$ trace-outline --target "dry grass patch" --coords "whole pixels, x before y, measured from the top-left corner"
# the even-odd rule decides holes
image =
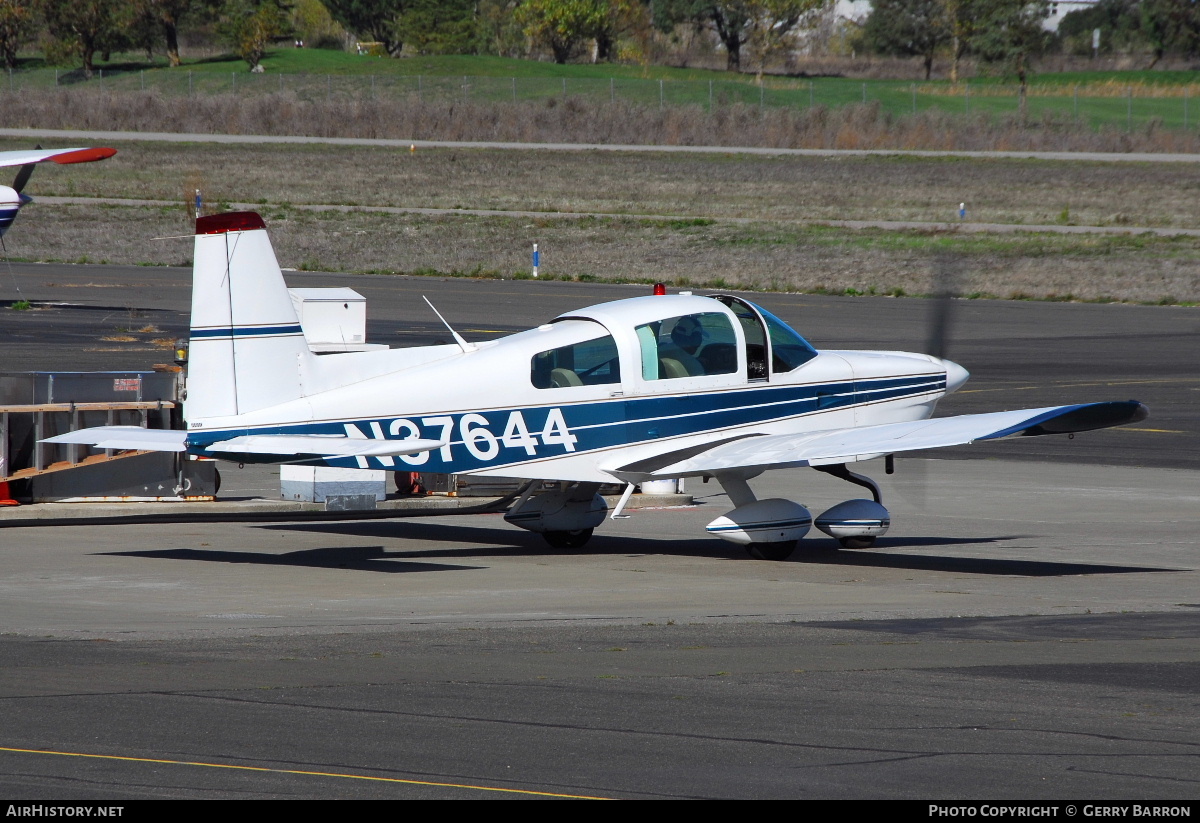
[[[117,145],[118,155],[107,162],[40,171],[31,182],[32,194],[149,199],[179,203],[177,222],[160,221],[166,234],[187,229],[184,190],[200,185],[210,210],[232,202],[259,204],[265,212],[292,204],[330,204],[556,212],[589,212],[785,220],[839,219],[937,221],[956,220],[958,203],[966,202],[968,221],[1032,225],[1059,224],[1199,228],[1200,164],[1138,164],[905,157],[761,157],[742,154],[714,155],[606,152],[552,152],[461,149],[395,150],[371,147],[130,143]],[[28,229],[41,206],[34,204],[22,218],[21,229]],[[0,148],[21,148],[22,141],[4,140]]]

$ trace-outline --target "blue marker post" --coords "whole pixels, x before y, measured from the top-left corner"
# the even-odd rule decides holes
[[[532,276],[537,279],[539,275],[539,258],[538,243],[533,243],[532,262]]]
[[[966,212],[965,207],[965,203],[960,203],[959,207],[958,214],[960,221],[965,220],[965,214]]]
[[[199,219],[202,215],[202,197],[200,189],[195,189],[195,217]]]

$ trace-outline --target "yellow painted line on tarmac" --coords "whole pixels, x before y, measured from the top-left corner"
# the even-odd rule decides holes
[[[1120,430],[1125,431],[1138,432],[1161,433],[1174,433],[1185,434],[1190,432],[1182,430],[1168,430],[1153,428],[1120,427]]]
[[[422,786],[462,789],[565,799],[594,800],[608,800],[613,798],[545,792],[490,786],[383,777],[345,773],[338,773],[237,765],[233,764],[187,761],[87,753],[0,747],[0,752],[50,755],[130,762],[191,766],[210,768],[348,779]]]

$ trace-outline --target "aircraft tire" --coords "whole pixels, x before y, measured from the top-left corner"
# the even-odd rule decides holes
[[[746,549],[750,556],[759,560],[782,561],[791,556],[797,546],[797,541],[787,541],[785,542],[763,543],[751,543],[746,545]]]
[[[863,549],[872,547],[876,540],[875,536],[865,536],[863,537],[843,537],[838,539],[840,546],[847,549]]]
[[[579,548],[585,545],[590,539],[593,533],[592,527],[573,531],[551,531],[543,532],[542,536],[549,545],[554,548],[568,549]]]

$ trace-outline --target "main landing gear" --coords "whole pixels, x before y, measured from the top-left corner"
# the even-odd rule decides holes
[[[521,528],[541,534],[544,540],[553,548],[572,549],[583,547],[591,538],[594,528],[602,523],[607,512],[607,504],[598,493],[599,483],[561,482],[556,489],[534,493],[534,489],[540,485],[539,481],[531,481],[504,517],[506,521]]]

